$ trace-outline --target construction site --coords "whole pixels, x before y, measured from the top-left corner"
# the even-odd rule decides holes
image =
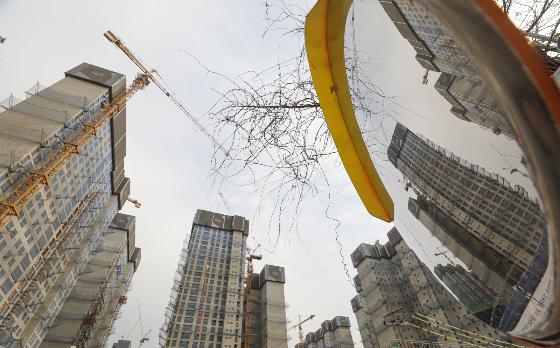
[[[67,347],[71,345],[78,347],[100,346],[104,347],[120,308],[127,300],[126,295],[141,258],[141,250],[135,246],[135,217],[117,213],[129,199],[130,179],[124,176],[124,160],[126,153],[126,98],[135,92],[141,83],[137,80],[127,89],[125,76],[86,63],[67,71],[64,78],[49,87],[38,84],[29,89],[25,101],[11,97],[1,103],[0,140],[4,145],[0,149],[2,201],[0,205],[2,288],[0,343],[6,347]]]
[[[137,4],[124,0],[125,5],[99,3],[96,8],[78,7],[80,16],[48,12],[38,4],[30,8],[29,31],[0,28],[0,72],[8,76],[12,67],[26,84],[22,99],[10,94],[0,104],[0,348],[23,348],[537,348],[558,346],[560,314],[555,308],[560,286],[559,239],[560,107],[560,5],[548,0],[541,6],[491,0],[385,0],[373,1],[262,2],[264,21],[260,28],[239,3],[201,4]],[[30,68],[29,55],[42,57],[34,63],[46,67],[44,74],[30,79],[9,54],[29,47],[20,64]],[[132,41],[129,47],[114,31],[98,28],[111,21]],[[522,21],[512,5],[530,8]],[[256,33],[254,46],[242,40]],[[155,61],[161,70],[153,69],[143,58]],[[25,41],[31,31],[41,39]],[[274,66],[260,65],[273,56]],[[42,21],[51,15],[61,23]],[[85,14],[95,19],[83,26]],[[231,45],[231,55],[219,45]]]

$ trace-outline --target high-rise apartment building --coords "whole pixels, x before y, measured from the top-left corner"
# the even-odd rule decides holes
[[[265,265],[260,273],[253,273],[251,283],[251,291],[246,291],[244,301],[244,309],[250,294],[249,304],[251,309],[250,320],[250,330],[245,325],[245,320],[243,323],[243,342],[248,339],[250,348],[288,348],[286,321],[286,305],[284,294],[284,285],[286,280],[284,268],[271,265]],[[249,314],[245,313],[244,318]]]
[[[131,348],[131,341],[124,340],[120,340],[116,343],[113,343],[112,348]]]
[[[119,308],[126,300],[125,293],[140,259],[140,248],[135,251],[133,217],[116,214],[127,200],[130,189],[130,180],[124,177],[124,159],[126,152],[126,108],[122,108],[113,118],[95,128],[95,135],[84,143],[75,143],[73,139],[102,114],[103,105],[115,99],[126,87],[126,76],[85,63],[65,73],[65,78],[48,87],[38,84],[29,90],[24,101],[11,97],[0,104],[0,160],[0,197],[3,202],[46,162],[58,156],[63,145],[75,147],[75,152],[60,160],[64,165],[56,171],[43,175],[46,183],[21,210],[3,204],[2,209],[11,209],[12,218],[0,231],[0,344],[6,347],[68,347],[74,344],[80,348],[104,345]],[[120,218],[131,222],[122,228]]]
[[[529,198],[527,192],[517,184],[513,189],[506,180],[496,174],[492,174],[481,167],[467,162],[419,135],[413,133],[399,123],[396,127],[388,153],[389,160],[419,192],[423,200],[455,224],[456,228],[469,234],[478,246],[472,253],[476,255],[486,251],[491,254],[498,255],[496,261],[507,270],[514,264],[521,274],[526,270],[543,238],[544,230],[543,216],[537,203]]]
[[[246,240],[249,233],[249,221],[242,217],[225,215],[199,209],[194,218],[190,234],[185,241],[174,281],[170,302],[166,310],[165,321],[160,331],[160,347],[217,348],[241,348],[242,334],[245,257]]]
[[[501,303],[508,300],[511,296],[514,290],[514,286],[520,278],[522,274],[521,270],[517,268],[513,268],[507,263],[501,264],[494,250],[485,248],[478,239],[473,239],[451,219],[447,219],[445,215],[439,213],[437,209],[427,204],[426,201],[420,198],[417,199],[409,198],[409,210],[430,232],[441,244],[449,250],[471,270],[481,277],[482,281],[488,286],[492,288],[502,299]]]
[[[418,199],[409,199],[409,210],[430,232],[470,269],[480,276],[482,280],[500,296],[500,303],[504,304],[510,301],[514,288],[525,277],[523,284],[530,279],[532,283],[538,282],[546,268],[543,264],[547,258],[544,218],[537,203],[529,198],[527,192],[517,184],[512,188],[508,181],[499,175],[490,173],[482,167],[470,163],[419,135],[414,134],[401,124],[397,124],[388,152],[389,159],[410,183],[418,195]],[[525,292],[529,293],[528,286]]]
[[[77,333],[83,328],[87,346],[104,348],[118,314],[121,306],[126,303],[127,299],[125,295],[130,286],[133,275],[139,265],[141,257],[141,248],[135,248],[135,229],[136,217],[117,213],[104,233],[102,239],[94,250],[90,259],[80,272],[76,283],[58,313],[55,320],[38,348],[66,347],[74,342]],[[47,309],[39,307],[35,315],[48,315]],[[101,297],[103,302],[98,303]]]
[[[510,339],[472,315],[437,281],[435,277],[408,246],[394,227],[388,234],[389,241],[384,245],[377,243],[375,245],[361,244],[351,255],[354,267],[358,270],[357,295],[351,301],[352,308],[357,318],[361,337],[365,348],[383,348],[393,346],[402,346],[402,340],[413,343],[445,344],[449,343],[465,345],[476,344],[495,344],[494,339],[510,343]],[[476,333],[482,336],[470,335],[466,332]]]
[[[305,337],[304,348],[353,348],[354,344],[351,333],[350,326],[350,322],[348,317],[338,316],[331,320],[327,320],[322,323],[321,326],[317,331],[308,333]],[[294,348],[301,348],[301,344],[297,343]]]
[[[511,132],[508,124],[498,108],[497,97],[477,73],[472,61],[463,53],[451,31],[447,28],[425,8],[421,3],[404,0],[378,0],[403,37],[410,43],[417,53],[416,58],[421,66],[436,73],[442,72],[435,87],[438,91],[452,106],[451,112],[457,117],[462,120],[475,123],[484,128],[492,129],[494,133],[510,137]]]
[[[453,106],[451,112],[460,119],[476,123],[483,126],[492,128],[496,134],[503,133],[510,138],[511,131],[510,127],[498,108],[498,99],[495,93],[490,89],[488,85],[479,80],[474,80],[461,76],[443,72],[438,79],[434,86],[439,93]]]

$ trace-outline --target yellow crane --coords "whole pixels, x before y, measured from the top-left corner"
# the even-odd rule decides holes
[[[141,203],[134,199],[135,198],[129,197],[128,196],[127,201],[129,201],[134,204],[136,208],[140,208],[141,207]]]
[[[425,74],[423,77],[422,84],[425,84],[425,86],[428,82],[428,77],[429,69],[426,69]]]
[[[128,88],[116,98],[100,110],[100,112],[87,124],[82,124],[82,128],[70,139],[64,141],[58,140],[60,148],[37,169],[34,171],[27,171],[27,178],[10,193],[7,197],[0,201],[0,229],[4,227],[14,216],[19,216],[21,210],[44,186],[49,184],[50,179],[60,171],[93,137],[97,135],[97,130],[104,126],[111,119],[122,110],[128,100],[139,90],[144,88],[150,82],[149,77],[145,75],[138,75]]]
[[[170,87],[166,84],[157,71],[148,67],[124,45],[121,39],[116,36],[109,30],[104,35],[107,39],[128,56],[152,82],[161,89],[164,94],[169,97],[172,101],[199,129],[205,136],[213,142],[215,146],[221,150],[227,157],[231,158],[228,152],[222,146],[190,112],[186,108],[180,100],[177,94],[172,91]]]
[[[304,337],[302,328],[302,324],[314,318],[315,315],[312,315],[306,319],[302,321],[301,320],[301,315],[299,315],[299,322],[293,326],[287,329],[287,331],[291,330],[295,328],[299,328],[299,334],[300,344],[300,348],[303,348],[304,344]]]

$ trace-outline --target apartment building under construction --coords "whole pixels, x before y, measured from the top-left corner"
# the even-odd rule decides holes
[[[104,346],[119,308],[126,300],[125,293],[140,259],[140,249],[134,249],[134,218],[117,214],[127,200],[130,189],[130,180],[124,177],[124,159],[126,152],[126,108],[122,107],[113,117],[106,117],[104,107],[126,89],[126,76],[84,63],[65,73],[65,78],[48,87],[38,84],[27,91],[25,101],[11,97],[0,104],[0,195],[1,199],[0,260],[0,344],[6,347],[76,347]],[[119,221],[123,218],[128,220],[124,227]]]
[[[170,301],[166,309],[164,324],[160,330],[159,341],[160,347],[223,348],[241,348],[242,334],[245,258],[246,239],[249,234],[249,221],[240,216],[230,216],[203,210],[197,210],[190,233],[184,242],[172,289]]]
[[[417,346],[431,346],[444,345],[449,342],[459,346],[469,346],[474,344],[479,346],[494,345],[496,340],[507,346],[513,340],[481,321],[456,300],[437,280],[433,274],[421,261],[400,235],[395,227],[387,233],[389,241],[383,245],[378,243],[371,245],[363,243],[350,255],[357,271],[356,286],[357,295],[351,300],[351,305],[357,319],[364,348],[375,348]]]
[[[350,326],[350,321],[348,317],[338,316],[331,320],[327,320],[322,323],[320,328],[317,331],[308,333],[305,337],[303,348],[353,348],[354,344],[351,333]],[[301,348],[301,343],[297,343],[294,348]]]
[[[509,273],[508,280],[509,284],[515,284],[526,270],[543,239],[544,233],[543,215],[535,201],[530,199],[526,191],[519,185],[512,186],[501,176],[490,173],[482,167],[468,162],[420,135],[415,134],[398,122],[388,152],[389,160],[404,176],[418,193],[423,206],[430,206],[434,212],[446,217],[459,232],[465,232],[472,242],[464,244],[469,251],[483,262],[491,263],[496,271],[504,276]]]
[[[249,303],[251,314],[245,313],[244,316],[250,315],[250,328],[246,328],[246,320],[243,324],[243,329],[244,335],[243,342],[245,345],[245,340],[249,340],[248,344],[250,348],[288,348],[286,321],[286,305],[284,294],[284,285],[286,281],[285,272],[284,268],[271,265],[265,265],[260,273],[253,273],[251,284],[251,291],[245,291],[244,307]]]

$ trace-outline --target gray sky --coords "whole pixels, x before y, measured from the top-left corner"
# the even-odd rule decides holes
[[[293,38],[272,33],[263,40],[262,35],[266,27],[261,1],[131,1],[0,1],[0,34],[8,39],[0,48],[0,100],[12,95],[24,100],[24,93],[38,81],[47,86],[63,78],[66,71],[85,61],[127,75],[129,83],[138,71],[132,62],[101,35],[109,29],[122,38],[128,47],[158,72],[196,116],[203,115],[218,98],[213,89],[223,90],[229,86],[221,78],[206,75],[205,70],[189,56],[171,51],[182,50],[190,52],[211,69],[231,77],[249,70],[260,71],[276,63],[278,57],[287,57],[297,44]],[[152,85],[133,97],[128,104],[126,175],[131,178],[131,196],[143,203],[141,209],[135,209],[129,202],[121,212],[137,216],[136,246],[142,248],[142,262],[133,280],[133,287],[109,343],[127,335],[138,318],[137,299],[141,302],[144,331],[153,330],[145,347],[157,347],[159,331],[182,244],[197,208],[227,213],[209,176],[213,148],[209,140],[195,133],[191,123],[156,86]],[[340,223],[326,218],[322,207],[329,203],[327,186],[317,197],[308,197],[297,223],[298,231],[280,231],[276,252],[270,253],[278,235],[277,225],[267,223],[273,203],[265,200],[258,215],[258,196],[248,187],[225,185],[221,189],[234,213],[252,220],[251,234],[262,246],[264,261],[254,263],[258,271],[267,263],[286,267],[286,286],[287,315],[290,319],[315,314],[316,318],[304,326],[306,332],[318,330],[321,322],[339,315],[350,317],[357,348],[362,346],[349,300],[356,295],[344,268],[344,262],[351,277],[355,275],[349,256],[359,243],[386,242],[386,233],[392,226],[368,215],[343,169],[328,162],[331,195],[329,215]],[[398,119],[415,132],[420,133],[468,160],[507,177],[502,169],[503,160],[488,147],[488,138],[503,152],[514,155],[519,152],[515,144],[458,120],[449,112],[450,106],[433,88],[434,75],[427,86],[421,84],[424,71],[414,59],[415,52],[391,23],[376,0],[357,1],[355,16],[358,47],[376,58],[368,73],[388,95],[398,96],[395,100],[426,119],[402,109]],[[400,222],[396,223],[406,240],[429,266],[447,261],[433,256],[436,245],[419,223],[411,220],[406,209],[407,194],[400,183],[386,176]],[[392,134],[395,123],[387,121],[383,126],[388,136]],[[138,326],[129,338],[138,346],[140,331]],[[290,348],[297,344],[297,331],[291,331]],[[510,181],[529,186],[518,177]],[[417,239],[427,242],[421,247],[417,246]],[[310,1],[305,6],[309,9],[314,2]],[[478,160],[482,152],[488,156]],[[336,241],[337,233],[342,247]]]

